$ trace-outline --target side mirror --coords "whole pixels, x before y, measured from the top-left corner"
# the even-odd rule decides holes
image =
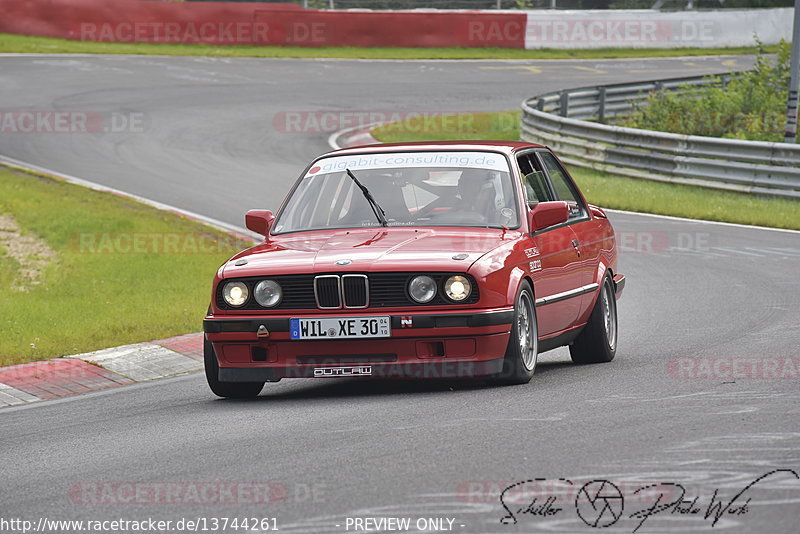
[[[541,230],[567,221],[570,213],[568,204],[564,201],[552,201],[548,202],[541,202],[535,205],[528,213],[528,219],[529,231],[533,232]]]
[[[252,231],[266,237],[268,236],[275,215],[270,210],[249,210],[245,217],[246,227]]]

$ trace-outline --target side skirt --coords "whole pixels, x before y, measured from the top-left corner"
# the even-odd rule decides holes
[[[569,345],[582,331],[585,327],[585,325],[581,326],[549,338],[539,340],[538,344],[539,348],[538,353],[540,354],[554,349],[563,346]]]

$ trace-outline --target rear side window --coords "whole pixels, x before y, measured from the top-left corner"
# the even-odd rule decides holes
[[[570,208],[570,220],[582,217],[586,214],[575,190],[565,172],[561,167],[555,157],[550,152],[540,152],[539,155],[543,165],[549,176],[558,200],[566,201]]]
[[[526,200],[529,205],[542,202],[553,200],[547,185],[544,173],[538,169],[539,165],[533,154],[522,154],[517,159],[522,177]]]

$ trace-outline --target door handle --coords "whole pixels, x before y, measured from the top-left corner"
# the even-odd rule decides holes
[[[581,252],[579,247],[580,243],[575,239],[574,238],[571,242],[576,252],[578,257],[582,256],[581,255]]]

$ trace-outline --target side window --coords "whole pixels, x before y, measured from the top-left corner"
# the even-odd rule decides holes
[[[529,159],[529,155],[524,154],[517,157],[518,164],[523,177],[529,174],[534,171],[533,170],[531,163]]]
[[[582,217],[585,213],[578,196],[565,173],[555,158],[550,152],[538,152],[542,162],[548,174],[558,199],[565,201],[569,204],[570,210],[570,219],[574,219]]]
[[[553,200],[547,187],[544,173],[538,169],[538,163],[532,153],[519,155],[517,159],[522,176],[523,184],[526,196],[526,202],[529,204]]]

